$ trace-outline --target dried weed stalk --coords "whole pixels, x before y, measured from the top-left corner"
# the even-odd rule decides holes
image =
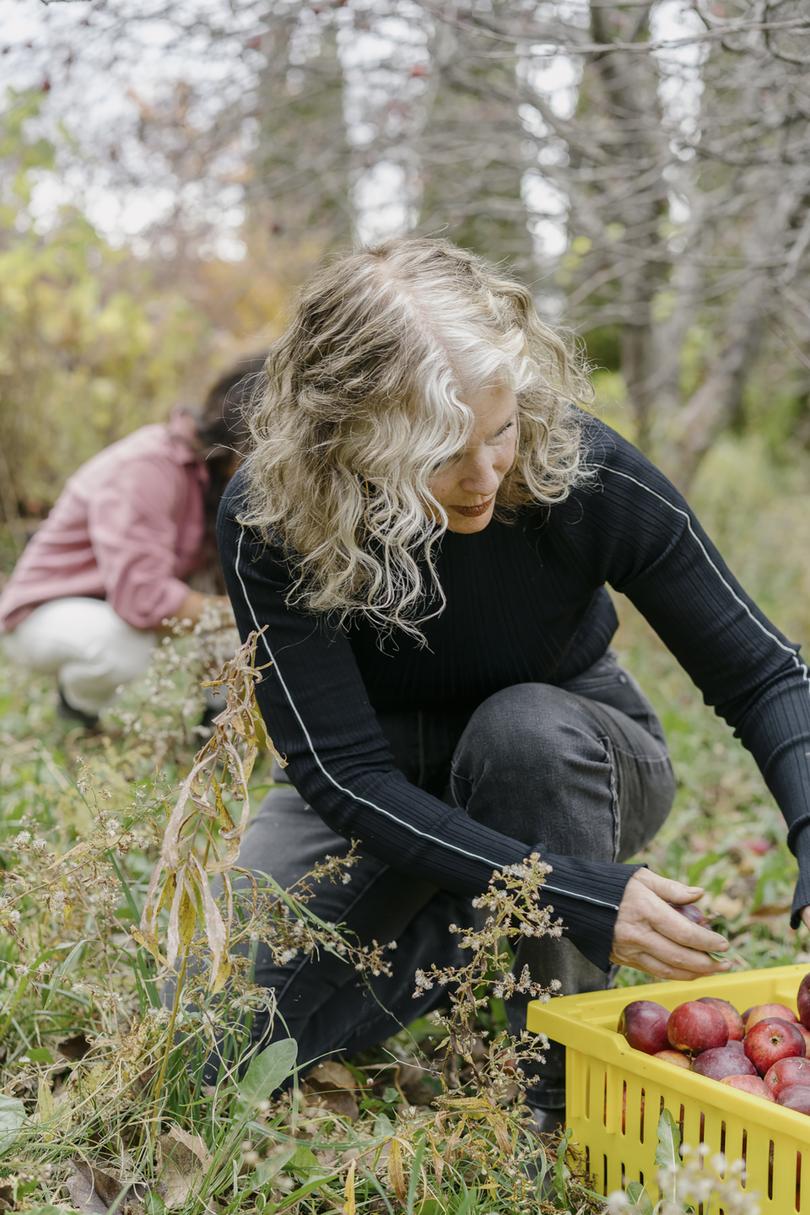
[[[132,933],[160,965],[172,969],[185,962],[198,927],[203,926],[210,964],[210,988],[214,992],[222,988],[231,971],[229,950],[233,913],[231,875],[249,816],[248,784],[258,753],[267,746],[283,766],[285,760],[276,753],[256,706],[252,689],[262,673],[255,667],[256,633],[226,663],[219,679],[209,681],[209,686],[224,688],[227,702],[215,721],[211,735],[195,757],[190,771],[183,781],[165,828],[161,853],[149,884],[139,928]],[[219,877],[225,894],[225,916],[211,892],[211,878]],[[169,910],[165,949],[160,948],[158,916],[163,909]],[[224,799],[226,790],[230,801],[242,805],[236,818]]]
[[[465,966],[440,968],[433,965],[426,971],[417,970],[415,998],[436,984],[448,987],[449,1011],[435,1015],[438,1022],[445,1030],[443,1076],[447,1093],[437,1100],[445,1111],[454,1108],[453,1088],[458,1079],[453,1075],[453,1057],[460,1056],[469,1067],[479,1099],[496,1104],[525,1093],[527,1077],[522,1064],[545,1061],[546,1037],[523,1031],[518,1040],[506,1030],[491,1036],[478,1028],[479,1013],[493,996],[508,999],[518,992],[545,1001],[561,986],[554,978],[546,985],[533,980],[526,965],[517,976],[511,969],[507,942],[520,937],[561,936],[562,922],[553,918],[553,909],[540,903],[540,892],[550,868],[535,851],[524,861],[495,872],[486,891],[471,902],[477,914],[474,927],[448,926],[460,939],[460,948],[470,951],[470,959]]]

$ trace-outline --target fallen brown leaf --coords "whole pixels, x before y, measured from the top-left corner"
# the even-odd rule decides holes
[[[351,1072],[343,1065],[335,1061],[328,1060],[319,1064],[308,1073],[302,1085],[304,1092],[315,1097],[318,1103],[330,1111],[353,1121],[359,1117],[359,1107],[354,1095],[360,1086]]]
[[[131,1182],[127,1183],[79,1159],[74,1159],[71,1163],[72,1172],[66,1183],[71,1201],[76,1209],[88,1215],[106,1215],[112,1206],[121,1215],[144,1215],[144,1206],[142,1200],[146,1193],[146,1186],[141,1183]]]
[[[90,1044],[83,1033],[79,1033],[62,1041],[57,1044],[57,1049],[62,1056],[70,1061],[79,1061],[87,1054],[90,1048]]]
[[[182,1207],[201,1182],[210,1163],[210,1155],[200,1136],[190,1134],[173,1125],[168,1132],[160,1136],[158,1142],[160,1164],[159,1168],[158,1191],[168,1209],[172,1210]]]

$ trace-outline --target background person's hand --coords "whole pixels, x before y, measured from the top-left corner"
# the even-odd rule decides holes
[[[693,923],[671,906],[695,902],[703,892],[702,888],[689,886],[663,877],[646,868],[641,868],[635,873],[626,886],[615,925],[611,962],[638,968],[658,979],[690,979],[727,970],[730,964],[709,957],[709,951],[722,951],[728,948],[728,942],[718,933]]]

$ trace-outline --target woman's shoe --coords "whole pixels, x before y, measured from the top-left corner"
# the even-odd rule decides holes
[[[58,691],[57,715],[64,720],[80,724],[88,731],[97,731],[99,723],[99,715],[88,713],[70,704],[60,685]]]
[[[565,1126],[565,1107],[548,1108],[530,1105],[528,1107],[531,1113],[534,1126],[531,1128],[542,1134],[561,1134]]]

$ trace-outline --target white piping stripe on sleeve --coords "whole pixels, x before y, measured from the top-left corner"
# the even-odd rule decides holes
[[[753,623],[783,651],[790,654],[810,692],[810,678],[807,667],[792,648],[784,643],[756,618],[748,606],[735,591],[712,560],[710,555],[693,528],[689,514],[662,495],[631,475],[606,466],[600,466],[602,470],[636,484],[646,492],[657,499],[686,520],[688,530],[706,560],[721,582],[735,601],[742,607]]]
[[[451,850],[472,859],[481,861],[495,869],[501,869],[503,865],[486,857],[470,852],[421,830],[411,823],[398,817],[388,810],[342,786],[324,767],[316,751],[309,733],[294,702],[269,644],[266,631],[260,632],[261,640],[287,699],[288,703],[300,726],[317,766],[332,786],[358,803],[368,806],[399,825],[443,848]],[[257,631],[261,629],[241,574],[240,565],[244,529],[241,525],[234,568],[254,625]],[[618,911],[617,905],[584,894],[559,888],[543,882],[543,889],[578,899],[588,903]]]

